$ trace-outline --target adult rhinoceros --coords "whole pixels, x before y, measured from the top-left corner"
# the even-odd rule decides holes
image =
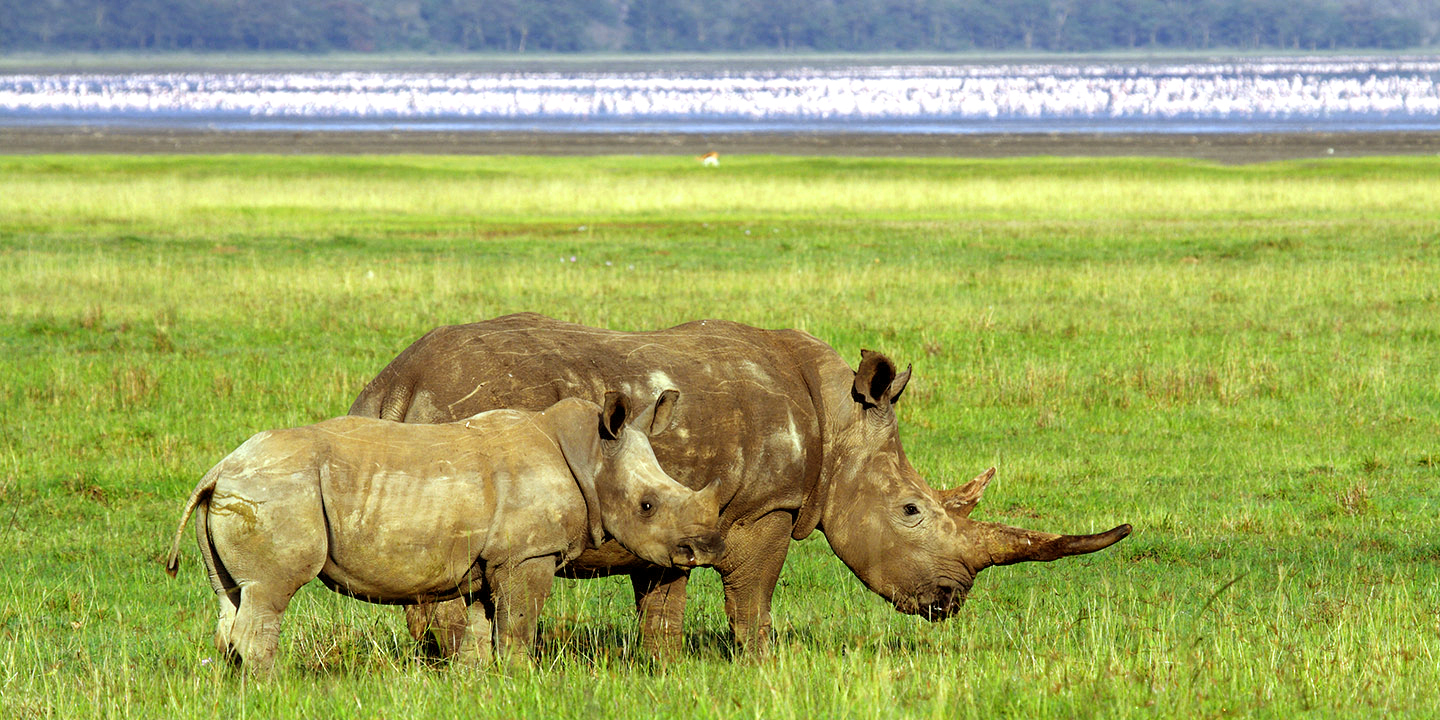
[[[669,388],[681,391],[672,430],[651,440],[663,468],[681,483],[696,489],[717,482],[725,552],[714,565],[722,577],[726,611],[735,640],[748,650],[766,650],[771,630],[771,600],[791,539],[801,539],[820,528],[836,555],[870,588],[902,612],[940,621],[958,610],[979,571],[994,565],[1050,560],[1102,550],[1130,534],[1129,524],[1095,535],[1056,535],[968,519],[994,469],[953,490],[932,489],[908,463],[898,436],[895,407],[911,375],[880,353],[865,351],[855,371],[831,347],[801,331],[760,329],[726,321],[702,320],[652,332],[620,332],[582,326],[527,313],[471,324],[436,328],[405,350],[371,381],[353,404],[351,414],[411,422],[444,422],[500,407],[539,409],[571,395],[593,400],[614,388],[645,404]],[[567,573],[575,577],[630,573],[645,642],[652,651],[666,653],[679,647],[688,571],[648,565],[611,542],[574,560]],[[457,609],[435,615],[439,625],[455,625],[461,617]],[[419,616],[411,609],[412,631]]]

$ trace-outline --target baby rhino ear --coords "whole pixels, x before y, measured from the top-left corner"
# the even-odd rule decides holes
[[[601,468],[602,459],[601,438],[607,426],[604,411],[592,403],[585,402],[580,410],[557,419],[556,434],[565,461],[582,493],[586,506],[588,530],[591,546],[598,548],[604,539],[604,529],[596,485],[596,480]]]
[[[606,440],[615,440],[620,436],[629,415],[628,402],[624,394],[614,391],[608,391],[605,395],[599,418],[599,436]]]
[[[679,395],[678,391],[673,389],[667,389],[658,396],[654,403],[638,416],[634,421],[634,425],[651,437],[661,434],[671,427],[676,420]]]

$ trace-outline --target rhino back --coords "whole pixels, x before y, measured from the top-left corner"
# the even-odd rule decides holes
[[[724,525],[779,509],[798,509],[808,485],[818,475],[822,443],[819,398],[821,377],[848,368],[834,351],[808,334],[787,330],[765,330],[725,321],[703,320],[650,332],[624,332],[592,328],[522,313],[473,324],[436,328],[404,351],[370,383],[351,409],[352,414],[379,416],[386,412],[406,422],[444,422],[496,407],[540,410],[567,396],[599,402],[607,390],[621,390],[643,407],[668,388],[681,392],[674,428],[651,439],[661,466],[681,483],[696,489],[718,480]]]

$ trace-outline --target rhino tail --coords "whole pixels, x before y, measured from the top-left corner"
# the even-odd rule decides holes
[[[403,422],[410,406],[414,390],[413,383],[405,382],[387,382],[389,373],[383,373],[365,387],[350,408],[348,414],[357,416],[370,417],[399,422]]]
[[[378,417],[382,419],[397,422],[404,422],[405,418],[410,406],[414,389],[413,384],[405,383],[392,388],[390,392],[385,393]]]
[[[176,576],[179,565],[180,542],[189,519],[199,505],[207,501],[215,489],[219,476],[218,465],[206,474],[191,494],[187,502],[174,537],[170,551],[165,564],[165,571],[172,577]]]

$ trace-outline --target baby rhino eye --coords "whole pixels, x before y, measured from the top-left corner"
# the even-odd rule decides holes
[[[904,513],[908,516],[912,516],[921,513],[917,505],[913,503],[908,503],[903,507]]]
[[[646,500],[640,502],[640,512],[642,516],[649,516],[653,511],[654,507],[651,501]]]

